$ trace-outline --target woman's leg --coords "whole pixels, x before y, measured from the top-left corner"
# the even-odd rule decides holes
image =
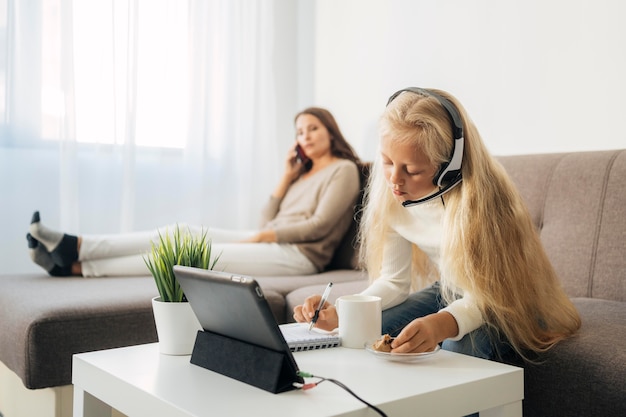
[[[81,242],[78,257],[78,261],[83,262],[99,259],[114,258],[145,254],[152,248],[152,244],[158,244],[160,236],[164,236],[169,235],[171,239],[177,227],[183,235],[188,232],[193,236],[197,237],[201,236],[205,233],[212,242],[227,241],[244,238],[254,232],[246,231],[228,231],[184,224],[173,224],[153,230],[149,230],[140,232],[122,233],[103,235],[85,235],[81,236]]]
[[[143,254],[134,254],[136,255],[113,257],[115,258],[105,258],[85,261],[80,263],[80,274],[85,277],[102,277],[125,276],[145,276],[151,274],[145,263]]]
[[[79,259],[82,276],[93,277],[130,275],[145,275],[150,273],[144,261],[153,244],[158,244],[161,237],[169,235],[172,239],[177,226],[182,233],[190,232],[193,237],[199,237],[205,234],[211,242],[212,248],[212,258],[216,258],[223,249],[218,242],[236,242],[253,235],[257,231],[236,231],[221,229],[210,229],[200,226],[194,226],[183,224],[165,226],[152,231],[135,232],[122,234],[98,235],[85,235],[81,237],[80,254]]]
[[[212,244],[226,242],[236,242],[253,235],[256,231],[236,231],[183,224],[175,224],[148,231],[103,235],[82,235],[78,261],[83,262],[100,259],[124,257],[147,253],[151,248],[153,243],[158,245],[160,237],[169,235],[171,239],[177,227],[183,234],[188,232],[196,238],[206,233],[207,238],[211,240]]]
[[[219,256],[218,260],[213,269],[220,271],[225,271],[238,274],[255,276],[270,275],[274,276],[289,275],[306,275],[318,272],[315,266],[293,245],[270,243],[211,243],[212,260]],[[149,275],[149,271],[144,262],[144,254],[89,260],[81,262],[82,275],[86,277],[95,277],[129,275]]]
[[[39,211],[33,213],[29,227],[29,232],[27,236],[30,249],[32,242],[36,241],[38,246],[43,247],[50,255],[50,259],[57,265],[63,268],[69,267],[78,259],[78,240],[77,236],[70,235],[48,228],[41,223],[40,218]]]
[[[444,306],[441,304],[440,287],[439,282],[435,282],[434,284],[419,291],[412,293],[403,303],[382,312],[382,333],[391,335],[395,337],[408,324],[413,320],[439,311]]]
[[[71,266],[66,266],[62,267],[56,264],[47,249],[28,232],[27,239],[30,256],[33,262],[37,264],[52,276],[68,276],[72,275]]]
[[[58,247],[63,246],[64,252],[68,252],[68,236],[74,239],[73,249],[80,265],[68,261],[67,266],[79,266],[83,276],[99,276],[144,275],[149,273],[144,258],[154,244],[158,244],[159,237],[167,234],[172,235],[177,226],[183,233],[188,231],[195,236],[200,236],[206,233],[207,238],[211,240],[213,256],[220,256],[214,269],[247,275],[293,275],[312,274],[318,272],[315,266],[293,245],[270,243],[238,243],[253,235],[257,231],[250,230],[238,231],[181,224],[171,225],[150,231],[103,235],[84,235],[79,238],[54,231],[42,225],[38,213],[31,226],[31,230],[46,238],[49,246],[58,252]]]
[[[29,229],[29,235],[47,250],[56,264],[62,266],[69,266],[74,262],[88,260],[120,257],[144,253],[150,249],[152,242],[158,243],[159,235],[170,234],[178,227],[183,233],[188,230],[194,235],[198,236],[206,232],[208,237],[214,242],[233,242],[245,239],[252,235],[255,231],[233,231],[221,229],[210,229],[205,227],[182,224],[175,224],[148,231],[101,235],[95,235],[73,236],[50,228],[42,224],[39,212],[34,212]]]
[[[220,256],[214,269],[227,271],[244,275],[259,276],[309,275],[319,272],[314,264],[293,245],[289,244],[267,243],[227,243],[214,245],[212,249],[214,256]]]

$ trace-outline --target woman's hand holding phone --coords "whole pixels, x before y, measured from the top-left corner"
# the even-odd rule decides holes
[[[310,160],[304,151],[302,147],[298,144],[297,143],[295,148],[296,154],[296,161],[297,161],[304,165]]]
[[[294,147],[291,147],[285,160],[285,170],[277,186],[272,194],[275,197],[280,199],[283,198],[292,183],[300,177],[304,170],[303,165],[297,161],[297,153]]]

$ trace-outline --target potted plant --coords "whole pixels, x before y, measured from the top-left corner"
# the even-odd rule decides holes
[[[161,353],[175,355],[186,355],[191,354],[197,332],[201,327],[180,286],[173,271],[173,265],[179,265],[209,269],[213,269],[219,257],[211,258],[211,241],[207,237],[206,231],[201,235],[194,235],[188,230],[182,232],[179,225],[170,233],[159,234],[159,243],[153,243],[151,250],[144,258],[146,264],[155,281],[160,296],[152,298],[153,309]]]

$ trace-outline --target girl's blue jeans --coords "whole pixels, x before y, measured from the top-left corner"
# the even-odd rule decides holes
[[[437,312],[445,306],[441,296],[440,285],[437,281],[431,286],[417,292],[410,294],[406,301],[401,304],[383,311],[382,318],[382,333],[395,336],[408,324],[415,319]],[[509,360],[514,357],[513,350],[503,337],[494,329],[485,325],[466,335],[458,341],[445,340],[440,347],[446,350],[491,360],[504,361]]]

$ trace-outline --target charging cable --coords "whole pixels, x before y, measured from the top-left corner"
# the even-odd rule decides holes
[[[298,371],[297,374],[304,378],[318,378],[319,380],[315,382],[310,383],[300,384],[294,383],[295,387],[302,390],[306,390],[314,388],[321,383],[325,381],[328,381],[342,388],[350,394],[355,398],[364,404],[378,413],[381,417],[388,417],[382,410],[361,398],[345,385],[339,381],[331,378],[327,378],[319,376],[314,375],[306,372]]]

